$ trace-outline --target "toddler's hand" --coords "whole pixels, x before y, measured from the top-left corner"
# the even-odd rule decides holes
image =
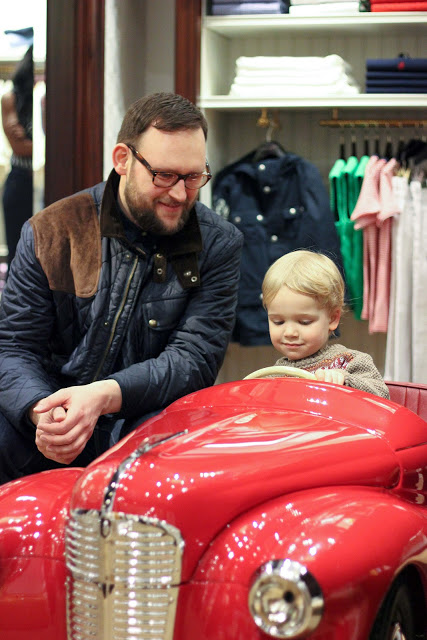
[[[344,384],[345,374],[343,370],[339,369],[319,369],[315,371],[316,379],[320,381],[329,382],[342,385]]]

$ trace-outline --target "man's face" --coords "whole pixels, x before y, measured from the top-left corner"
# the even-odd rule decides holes
[[[153,177],[149,170],[135,158],[129,149],[126,176],[120,186],[119,193],[120,202],[127,216],[145,231],[161,235],[170,235],[179,231],[185,225],[198,194],[198,190],[186,188],[182,179],[171,187],[159,187],[153,184]],[[206,148],[204,135],[202,129],[167,132],[150,127],[134,145],[137,150],[155,171],[172,172],[180,174],[203,173],[206,169]]]

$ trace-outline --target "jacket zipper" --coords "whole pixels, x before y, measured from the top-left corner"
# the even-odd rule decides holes
[[[114,336],[118,321],[120,317],[124,307],[128,294],[129,290],[138,262],[138,257],[135,257],[133,265],[130,273],[127,279],[126,285],[123,297],[120,305],[117,311],[113,322],[111,331],[107,345],[95,375],[92,380],[92,382],[96,381],[103,367],[111,346]]]

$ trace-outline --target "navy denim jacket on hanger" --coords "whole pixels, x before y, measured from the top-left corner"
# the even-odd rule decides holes
[[[334,218],[330,208],[329,195],[316,166],[296,154],[287,152],[280,157],[268,157],[257,161],[257,148],[236,162],[225,167],[215,176],[213,186],[213,207],[217,213],[231,222],[243,232],[245,238],[241,264],[241,274],[237,312],[233,341],[249,346],[270,344],[267,315],[262,305],[261,292],[262,281],[269,266],[277,259],[290,251],[303,248],[315,250],[325,253],[331,257],[343,273],[339,241],[335,227]]]

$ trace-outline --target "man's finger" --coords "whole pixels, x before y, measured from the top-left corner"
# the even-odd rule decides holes
[[[55,421],[61,422],[65,419],[67,415],[67,411],[62,406],[58,406],[50,410],[52,417]]]
[[[86,440],[83,439],[76,442],[71,445],[53,445],[38,447],[45,457],[66,464],[71,463],[83,450],[86,444]]]
[[[66,396],[64,395],[63,390],[60,390],[38,401],[32,408],[35,413],[44,413],[51,410],[63,405],[65,401]]]

